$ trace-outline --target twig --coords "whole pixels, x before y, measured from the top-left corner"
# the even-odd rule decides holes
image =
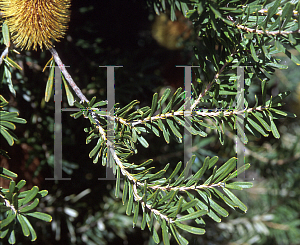
[[[286,35],[291,34],[300,33],[300,29],[292,31],[280,31],[282,30],[274,31],[261,30],[249,28],[245,26],[237,24],[236,27],[242,30],[244,30],[251,33],[263,34],[270,35],[274,35],[272,36],[279,35]]]
[[[75,83],[74,81],[66,69],[59,56],[57,52],[54,48],[50,48],[49,50],[51,53],[56,63],[59,67],[65,78],[68,82],[69,84],[72,88],[78,97],[80,98],[81,102],[85,101],[88,102],[87,98],[85,97],[79,88]]]
[[[91,111],[91,115],[94,119],[97,127],[100,133],[103,140],[107,140],[107,148],[111,153],[114,160],[120,169],[121,173],[128,178],[128,180],[132,182],[133,186],[133,192],[135,200],[141,203],[143,209],[147,208],[153,213],[161,217],[160,218],[165,220],[169,223],[175,222],[175,220],[167,216],[158,210],[153,208],[152,206],[143,201],[143,197],[139,196],[137,188],[139,186],[143,188],[144,184],[136,179],[127,171],[122,162],[118,156],[114,148],[113,142],[106,138],[106,134],[99,121],[98,121],[96,113],[93,111]],[[83,101],[89,102],[75,83],[70,75],[65,68],[55,49],[51,48],[50,47],[50,51],[56,63],[59,67],[68,82],[79,98]],[[147,187],[155,190],[160,189],[164,191],[177,190],[185,192],[191,190],[207,188],[222,187],[225,185],[221,181],[220,183],[209,185],[202,185],[186,187],[173,187],[165,186],[167,187],[156,185]],[[174,114],[183,115],[184,111],[178,112],[165,114],[164,117],[174,116]],[[233,112],[226,112],[223,114],[237,114],[244,113],[244,111],[237,111]],[[217,73],[214,80],[218,78],[219,75],[223,70],[227,64],[226,62],[223,66],[218,74]],[[156,119],[162,117],[162,114],[157,116],[148,118],[151,120]],[[131,124],[133,126],[140,123],[140,121],[146,121],[144,120],[140,120]],[[197,114],[206,115],[207,117],[207,113],[201,114],[201,112],[192,112]],[[214,112],[213,117],[217,115],[222,112]],[[125,123],[130,126],[126,121],[120,120],[121,123]],[[109,119],[113,119],[111,118],[106,115]],[[255,109],[261,109],[260,107]]]
[[[4,201],[6,207],[9,207],[15,214],[17,212],[13,204],[10,204],[9,200],[6,199],[4,195],[0,194],[0,196]]]
[[[227,60],[224,65],[221,68],[218,73],[217,72],[213,79],[207,86],[204,91],[200,94],[196,101],[195,100],[192,106],[191,105],[191,110],[194,110],[198,103],[200,102],[201,98],[205,96],[208,91],[209,91],[213,84],[219,77],[221,73],[222,73],[225,68],[229,63]],[[232,57],[236,52],[236,50],[234,50],[230,56]]]
[[[263,15],[267,15],[268,13],[268,9],[262,9],[257,12]],[[293,16],[296,17],[299,15],[298,11],[294,10],[293,11]],[[281,16],[282,14],[282,9],[279,9],[277,13],[275,14]]]
[[[208,111],[203,111],[199,110],[195,111],[182,111],[170,112],[165,114],[161,114],[143,119],[144,120],[139,120],[132,122],[131,126],[135,126],[140,124],[144,124],[147,122],[151,122],[155,121],[159,119],[174,118],[174,116],[190,116],[211,117],[223,117],[235,115],[242,115],[246,113],[247,112],[249,113],[253,111],[262,111],[269,108],[268,106],[260,106],[258,107],[250,108],[242,110],[220,110],[216,109],[212,110],[208,109]]]
[[[2,63],[4,58],[8,55],[9,49],[9,47],[6,47],[4,51],[2,53],[0,59],[0,66]]]

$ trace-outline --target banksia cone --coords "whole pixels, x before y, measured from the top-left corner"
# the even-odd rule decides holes
[[[178,10],[176,12],[177,21],[171,21],[167,14],[162,13],[158,16],[156,16],[156,19],[152,27],[152,35],[155,40],[162,46],[166,48],[171,50],[182,49],[183,47],[183,41],[185,41],[190,37],[192,33],[191,24]]]
[[[38,44],[42,50],[44,45],[47,50],[53,46],[53,41],[58,41],[58,39],[63,37],[68,27],[67,25],[70,19],[70,0],[0,0],[0,7],[3,17],[5,18],[11,34],[11,38],[16,47],[29,50],[33,45],[33,49],[36,50]]]

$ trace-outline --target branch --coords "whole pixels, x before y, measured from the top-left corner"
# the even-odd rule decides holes
[[[120,169],[122,175],[127,177],[127,179],[131,182],[135,201],[140,202],[145,213],[145,208],[146,208],[161,218],[165,220],[169,223],[174,223],[176,218],[170,218],[159,210],[154,208],[149,204],[143,200],[143,197],[139,196],[138,191],[138,186],[141,187],[145,186],[145,184],[135,178],[132,174],[127,171],[117,154],[113,142],[108,139],[105,131],[97,118],[97,114],[90,108],[85,108],[90,110],[90,114],[95,121],[100,134],[103,140],[107,142],[107,148],[111,153],[115,163]],[[246,110],[226,112],[221,111],[213,112],[185,111],[174,112],[147,118],[149,120],[158,119],[158,118],[174,116],[176,114],[183,116],[186,112],[192,115],[197,116],[197,115],[204,116],[219,116],[222,112],[222,116],[227,115],[238,114],[242,114],[246,111],[250,111],[253,109],[246,109]],[[56,63],[59,67],[61,71],[70,85],[82,102],[89,102],[75,83],[70,75],[65,68],[57,53],[55,49],[51,48],[50,51]],[[186,187],[184,186],[180,187],[176,187],[153,185],[147,187],[154,190],[160,189],[164,191],[178,190],[182,192],[185,192],[198,189],[202,189],[218,187],[225,187],[225,183],[219,182],[220,183],[209,185],[202,185]],[[140,120],[136,122],[131,122],[129,123],[121,118],[119,118],[120,123],[123,123],[128,125],[133,126],[142,122],[146,120]],[[218,73],[215,76],[214,80],[218,79],[219,74],[223,71],[225,67],[228,63],[225,63]],[[108,120],[115,120],[115,117],[107,115],[106,116]],[[264,107],[257,107],[256,110],[264,109]],[[211,84],[214,82],[212,80]]]
[[[123,175],[125,176],[135,184],[137,182],[132,176],[124,167],[121,161],[118,157],[114,149],[113,144],[110,140],[107,139],[105,131],[101,126],[96,114],[94,111],[91,111],[91,115],[96,122],[97,127],[101,136],[103,140],[107,141],[107,146],[111,153],[116,163],[120,168]],[[59,67],[63,74],[65,78],[68,82],[79,98],[83,101],[89,102],[85,96],[83,94],[79,88],[75,83],[71,76],[67,71],[60,58],[57,52],[54,48],[50,48],[49,50],[51,53],[56,63]],[[139,200],[139,197],[136,192],[135,198]],[[112,119],[109,115],[105,115],[109,118],[107,119]],[[84,117],[87,118],[89,117]]]
[[[135,185],[137,181],[133,178],[131,174],[125,169],[121,161],[118,157],[114,149],[113,144],[110,140],[107,139],[106,134],[104,130],[101,126],[94,111],[91,111],[91,115],[96,122],[97,127],[101,136],[103,140],[107,141],[107,146],[111,153],[116,163],[119,167],[121,170],[122,174],[132,181],[134,185]],[[82,102],[84,101],[89,102],[87,99],[83,94],[79,88],[75,83],[71,76],[67,71],[60,58],[57,52],[54,48],[49,49],[56,63],[59,67],[63,74],[65,78],[68,82],[77,95],[81,100]],[[135,195],[135,199],[140,201],[141,197],[136,193],[134,193]],[[110,119],[112,118],[108,115],[105,115]],[[146,203],[143,205],[147,207]]]
[[[111,141],[107,140],[107,146],[111,153],[116,163],[119,167],[123,175],[127,177],[129,180],[133,182],[133,192],[135,200],[136,201],[140,202],[144,209],[145,207],[147,208],[152,212],[161,217],[161,218],[166,220],[167,222],[172,223],[174,222],[174,220],[161,213],[159,210],[152,208],[152,206],[144,202],[142,197],[139,196],[137,190],[137,185],[142,186],[144,186],[144,183],[142,183],[136,180],[124,167],[121,161],[117,155],[113,147],[113,145]]]
[[[84,101],[89,102],[85,96],[83,94],[79,88],[75,83],[71,76],[66,69],[59,56],[57,52],[54,48],[50,48],[49,50],[51,53],[56,63],[59,67],[65,78],[76,94],[80,99],[82,103]]]
[[[2,53],[0,59],[0,66],[2,63],[4,58],[8,55],[9,49],[9,47],[6,47],[4,51]]]
[[[170,112],[165,114],[161,114],[154,116],[145,118],[145,119],[132,122],[131,126],[135,126],[139,124],[145,124],[146,122],[150,122],[155,121],[159,119],[173,118],[175,116],[191,116],[212,117],[223,117],[235,115],[242,115],[247,112],[249,113],[256,110],[258,111],[262,111],[269,108],[268,106],[260,106],[258,107],[250,108],[242,110],[228,110],[208,109],[208,111],[195,110],[191,112],[192,111],[182,111]]]
[[[268,14],[268,10],[270,9],[262,9],[257,12],[263,15],[267,15]],[[298,11],[294,10],[293,11],[293,16],[296,17],[299,15]],[[280,8],[276,14],[277,15],[281,16],[282,14],[282,9]]]
[[[300,33],[300,29],[293,31],[280,31],[282,30],[274,31],[261,30],[249,28],[245,26],[238,24],[235,26],[239,29],[252,33],[263,34],[276,36],[277,35],[284,35]]]
[[[9,200],[6,199],[4,195],[0,194],[0,196],[3,200],[5,204],[5,206],[10,208],[14,213],[18,213],[17,212],[13,204],[10,204]]]
[[[198,103],[200,102],[201,98],[205,96],[208,91],[209,91],[213,84],[219,77],[221,73],[222,73],[225,68],[229,63],[227,60],[224,65],[221,68],[218,73],[215,74],[217,75],[215,75],[213,80],[209,83],[205,89],[199,96],[196,101],[194,101],[193,105],[191,107],[191,111],[194,110]],[[235,49],[230,56],[231,58],[234,54],[235,56],[236,51]]]

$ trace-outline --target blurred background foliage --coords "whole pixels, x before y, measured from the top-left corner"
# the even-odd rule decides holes
[[[132,217],[126,215],[121,199],[114,198],[114,181],[97,180],[105,177],[106,169],[99,164],[94,165],[88,155],[93,146],[84,144],[86,135],[82,130],[87,124],[83,119],[73,120],[66,111],[62,113],[63,136],[63,163],[64,177],[71,177],[71,181],[44,181],[53,176],[53,128],[54,106],[53,99],[47,104],[44,100],[44,92],[49,71],[41,72],[52,55],[47,51],[23,51],[13,57],[24,70],[12,72],[16,98],[9,91],[7,85],[1,86],[1,93],[9,102],[9,111],[19,111],[21,117],[27,120],[27,125],[17,125],[16,134],[20,140],[11,148],[1,137],[1,148],[7,151],[12,159],[8,161],[1,157],[1,165],[18,174],[20,179],[26,179],[29,188],[36,185],[49,191],[48,196],[42,200],[38,210],[52,214],[53,220],[51,224],[35,222],[38,239],[34,244],[122,244],[149,245],[154,243],[148,230],[140,231],[141,216],[136,228],[132,228]],[[73,0],[70,26],[65,39],[56,44],[56,48],[71,75],[88,99],[96,95],[98,100],[106,100],[106,69],[98,66],[113,65],[120,65],[124,66],[115,70],[115,83],[116,101],[123,106],[134,99],[141,100],[141,106],[150,105],[153,93],[163,91],[168,87],[174,90],[183,85],[184,77],[183,68],[176,68],[175,65],[189,65],[193,63],[193,53],[192,44],[196,42],[189,22],[178,13],[178,22],[170,22],[168,14],[158,17],[145,1],[130,0],[90,1]],[[266,138],[250,138],[245,152],[246,156],[245,161],[252,163],[252,167],[246,173],[245,179],[253,182],[255,187],[236,194],[248,207],[248,213],[243,215],[234,212],[219,225],[207,218],[206,235],[196,236],[188,233],[184,234],[191,244],[300,244],[300,122],[300,68],[288,59],[281,57],[283,63],[289,66],[289,70],[277,70],[267,85],[267,94],[275,96],[281,91],[291,91],[282,109],[295,113],[297,118],[287,118],[276,122],[281,135],[279,140],[270,135]],[[204,157],[218,155],[222,162],[235,155],[235,147],[234,135],[229,133],[224,145],[219,144],[218,135],[213,133],[206,138],[195,137],[193,143],[197,157],[193,171],[197,170],[202,164]],[[183,159],[183,147],[172,141],[167,146],[163,139],[150,135],[148,141],[151,145],[150,149],[139,148],[139,155],[132,158],[138,163],[152,156],[156,166],[163,166],[167,163],[176,163]],[[260,81],[250,89],[249,98],[260,92]],[[21,235],[17,238],[18,244],[32,244]],[[69,107],[64,96],[62,107]],[[6,182],[1,180],[1,186],[5,186]],[[295,50],[295,55],[300,58]]]

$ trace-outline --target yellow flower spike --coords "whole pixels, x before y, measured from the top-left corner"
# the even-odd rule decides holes
[[[64,36],[67,29],[70,18],[70,4],[71,0],[0,0],[0,9],[5,19],[10,31],[12,40],[15,45],[23,50],[24,48],[28,50],[32,48],[36,50],[38,45],[42,50],[44,45],[48,49],[53,46],[53,41],[57,41]]]

